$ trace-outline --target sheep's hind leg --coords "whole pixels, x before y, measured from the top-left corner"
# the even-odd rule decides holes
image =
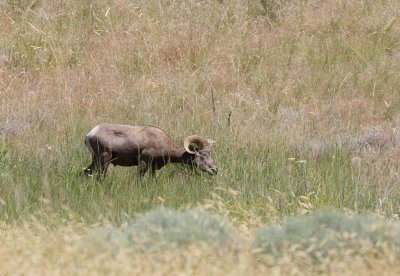
[[[93,155],[92,162],[88,167],[84,169],[84,173],[86,176],[90,176],[95,174],[96,172],[98,179],[103,178],[105,177],[108,167],[108,165],[111,159],[108,155],[104,154],[101,158],[96,158],[98,157],[94,156]]]
[[[97,163],[95,158],[93,155],[92,160],[91,164],[88,167],[84,169],[84,174],[87,176],[93,175],[94,171],[95,171],[97,166],[96,163]]]

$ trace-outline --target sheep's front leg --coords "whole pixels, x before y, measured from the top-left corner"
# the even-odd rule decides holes
[[[105,178],[110,161],[111,163],[112,158],[112,154],[109,152],[103,152],[101,156],[101,159],[99,163],[99,177]]]
[[[154,161],[154,163],[153,161],[151,165],[151,169],[150,171],[152,176],[156,176],[156,171],[161,169],[164,165],[165,164],[161,163]]]
[[[148,167],[148,165],[146,161],[142,160],[140,161],[139,161],[138,165],[138,169],[141,176],[144,176],[147,171]]]

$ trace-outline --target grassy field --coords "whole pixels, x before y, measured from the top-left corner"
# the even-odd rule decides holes
[[[262,0],[116,1],[0,0],[0,211],[2,254],[9,256],[0,269],[5,274],[25,274],[33,267],[38,274],[88,273],[117,274],[145,271],[156,274],[238,274],[251,268],[254,273],[320,272],[321,263],[310,270],[305,269],[308,261],[293,263],[289,270],[282,270],[289,261],[282,260],[271,266],[255,257],[250,248],[256,230],[264,225],[274,223],[284,225],[287,218],[331,207],[350,213],[367,213],[397,221],[400,210],[400,58],[400,2],[393,0],[292,1]],[[84,134],[101,122],[158,125],[180,144],[190,134],[198,134],[216,141],[213,147],[213,157],[220,170],[214,178],[178,165],[168,165],[152,177],[139,178],[136,168],[112,167],[104,181],[82,177],[81,172],[90,162],[90,155],[83,142]],[[162,206],[185,212],[198,207],[228,219],[239,232],[241,247],[222,256],[213,250],[191,247],[165,253],[147,253],[137,256],[128,250],[116,255],[112,248],[101,253],[78,246],[90,233],[108,225],[119,229],[142,214]],[[358,267],[339,263],[336,268],[348,272],[367,271],[372,262],[378,271],[397,271],[387,256],[397,256],[396,248],[369,261],[360,261]],[[86,264],[78,264],[81,252]]]

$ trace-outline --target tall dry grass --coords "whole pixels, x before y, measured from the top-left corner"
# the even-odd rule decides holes
[[[221,225],[202,225],[210,230],[211,238],[206,244],[196,243],[196,236],[199,232],[194,231],[194,243],[182,244],[176,247],[172,240],[179,238],[172,233],[178,229],[186,234],[193,230],[184,228],[180,225],[163,224],[156,221],[151,222],[149,218],[156,215],[163,216],[163,212],[155,210],[139,219],[138,226],[134,222],[117,228],[111,225],[81,223],[77,217],[72,217],[67,221],[50,228],[34,218],[27,220],[16,228],[2,223],[0,237],[2,257],[0,261],[0,270],[2,274],[25,275],[54,275],[77,274],[102,275],[106,274],[131,275],[158,275],[162,274],[207,275],[211,273],[217,275],[241,275],[247,273],[254,275],[269,274],[277,275],[286,274],[316,275],[325,274],[358,274],[375,275],[379,273],[394,275],[398,273],[400,269],[397,262],[399,252],[394,249],[399,245],[399,226],[386,220],[370,217],[354,215],[350,217],[340,213],[320,212],[316,215],[291,219],[282,226],[282,231],[278,233],[276,225],[262,228],[254,235],[250,232],[242,229],[236,233],[237,245],[219,248],[208,243],[218,236],[212,230]],[[150,237],[156,235],[158,240],[165,248],[156,250],[152,247],[144,251],[134,243],[129,242],[132,227],[145,236],[144,226],[149,227]],[[108,239],[101,234],[105,229],[121,233],[125,238],[115,235]],[[191,211],[184,214],[175,213],[172,215],[189,222],[187,215],[197,213]],[[146,244],[150,240],[144,239],[137,242]],[[306,226],[300,224],[303,218]],[[200,218],[195,224],[202,223]],[[343,220],[343,226],[337,223]]]

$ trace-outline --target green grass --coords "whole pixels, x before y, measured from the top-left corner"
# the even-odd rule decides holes
[[[64,143],[57,145],[46,145],[39,151],[21,153],[11,149],[3,150],[1,182],[1,220],[13,221],[35,213],[46,218],[48,210],[67,216],[71,212],[91,223],[101,219],[122,223],[127,218],[161,205],[179,209],[200,205],[208,205],[216,211],[227,214],[236,220],[247,222],[252,216],[259,217],[263,223],[270,219],[279,220],[284,217],[296,214],[301,210],[309,211],[328,206],[364,211],[374,211],[381,195],[379,190],[364,183],[358,172],[351,166],[349,153],[344,149],[337,149],[332,156],[327,156],[320,160],[301,160],[293,158],[285,147],[278,145],[259,151],[252,151],[240,148],[230,152],[229,147],[215,145],[213,158],[218,161],[219,173],[215,178],[198,171],[193,171],[182,165],[170,164],[158,172],[155,177],[147,176],[140,178],[136,168],[110,167],[109,173],[104,180],[99,180],[95,177],[86,177],[82,175],[83,168],[90,163],[90,155],[77,132],[73,139],[68,131]],[[388,200],[392,206],[397,206],[398,192],[394,192]],[[388,216],[392,210],[383,210]]]

